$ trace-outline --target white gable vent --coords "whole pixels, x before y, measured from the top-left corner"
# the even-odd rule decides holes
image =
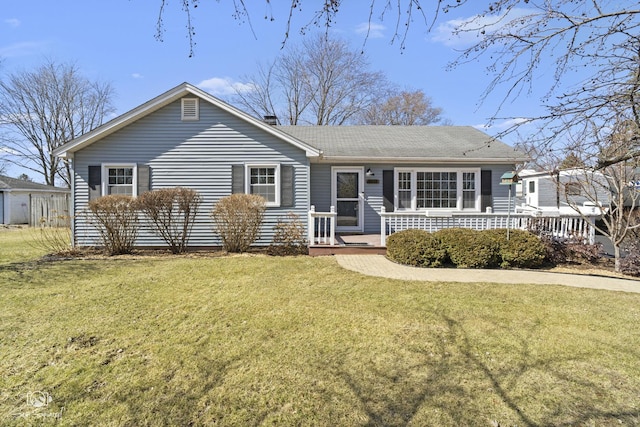
[[[182,120],[199,120],[199,107],[198,98],[182,98]]]

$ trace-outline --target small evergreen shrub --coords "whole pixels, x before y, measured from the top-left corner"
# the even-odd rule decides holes
[[[481,230],[482,234],[493,240],[498,244],[499,248],[500,268],[533,268],[541,266],[545,262],[546,252],[545,246],[537,236],[527,231],[521,230],[509,230],[509,239],[507,240],[507,229]]]
[[[450,262],[460,268],[490,268],[499,266],[499,246],[494,239],[475,230],[462,228],[451,228],[437,231],[434,235],[445,246]]]
[[[88,206],[90,211],[93,215],[92,221],[98,230],[100,234],[104,250],[108,255],[129,254],[133,249],[138,233],[138,206],[137,199],[123,195],[108,195],[90,201]]]
[[[252,244],[258,239],[264,216],[265,206],[265,200],[262,196],[250,194],[233,194],[219,200],[214,207],[211,214],[213,221],[215,230],[220,235],[224,249],[229,252],[237,252],[241,253],[247,251]]]
[[[267,253],[274,256],[283,256],[308,254],[307,238],[306,237],[304,224],[300,220],[299,216],[290,211],[285,218],[280,218],[274,228],[275,233],[271,244],[267,249]]]
[[[438,239],[434,235],[423,230],[410,229],[395,233],[389,236],[386,242],[387,250],[387,257],[393,261],[402,264],[421,267],[440,267],[446,259],[446,250]]]

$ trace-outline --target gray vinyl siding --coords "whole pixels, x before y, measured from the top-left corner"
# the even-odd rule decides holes
[[[547,176],[548,177],[542,177],[537,180],[538,202],[538,207],[558,207],[558,202],[557,195],[558,197],[557,185],[555,179]]]
[[[435,167],[448,167],[444,164],[440,165],[428,164],[430,165],[408,164],[397,165],[389,164],[344,164],[336,165],[311,163],[311,203],[318,212],[329,212],[331,205],[331,166],[343,166],[364,167],[365,171],[370,167],[375,176],[371,177],[379,182],[368,184],[366,176],[364,187],[365,198],[364,215],[364,234],[374,234],[380,232],[380,212],[383,205],[383,185],[382,180],[383,170],[392,170],[397,167],[408,168]],[[481,170],[492,170],[492,205],[494,212],[506,212],[508,205],[508,186],[500,185],[500,178],[503,173],[513,170],[511,165],[488,165],[480,167]],[[477,168],[477,165],[452,165],[451,169]],[[515,185],[512,190],[511,210],[515,209]]]
[[[484,170],[492,170],[492,204],[493,212],[497,213],[502,212],[507,212],[509,205],[509,185],[500,185],[501,176],[506,172],[514,171],[514,166],[508,165],[490,165],[481,167]],[[517,203],[516,194],[516,185],[511,185],[511,211],[514,211]]]
[[[189,243],[191,247],[220,246],[220,239],[212,229],[210,214],[215,203],[221,198],[232,194],[232,164],[269,163],[293,166],[295,181],[294,205],[290,207],[267,208],[259,245],[267,245],[272,241],[273,228],[277,221],[289,212],[297,213],[305,224],[309,204],[308,161],[304,151],[200,99],[200,119],[196,121],[181,121],[181,101],[178,100],[157,111],[75,153],[74,158],[76,219],[76,238],[79,246],[99,245],[97,230],[91,224],[87,213],[88,193],[88,167],[105,163],[133,163],[150,166],[150,190],[180,186],[193,189],[200,193],[203,199]],[[143,226],[137,242],[137,246],[165,246],[164,242]]]

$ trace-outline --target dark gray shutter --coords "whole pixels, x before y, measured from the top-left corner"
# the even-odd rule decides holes
[[[245,170],[244,165],[232,165],[232,193],[236,194],[237,193],[245,193],[244,177],[245,179]]]
[[[492,207],[492,170],[481,170],[481,211],[485,212],[487,207]]]
[[[394,170],[383,170],[382,182],[383,192],[383,205],[387,212],[394,212]]]
[[[101,166],[88,166],[88,178],[89,196],[89,200],[98,199],[101,195]]]
[[[281,200],[281,207],[294,207],[294,167],[290,165],[282,165],[280,169]]]
[[[138,175],[137,180],[137,194],[138,196],[150,190],[150,167],[145,165],[137,165],[137,172]]]

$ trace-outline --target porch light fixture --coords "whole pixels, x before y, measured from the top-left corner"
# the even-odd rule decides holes
[[[372,168],[368,168],[366,171],[366,176],[369,177],[375,176],[375,175],[371,169]]]

